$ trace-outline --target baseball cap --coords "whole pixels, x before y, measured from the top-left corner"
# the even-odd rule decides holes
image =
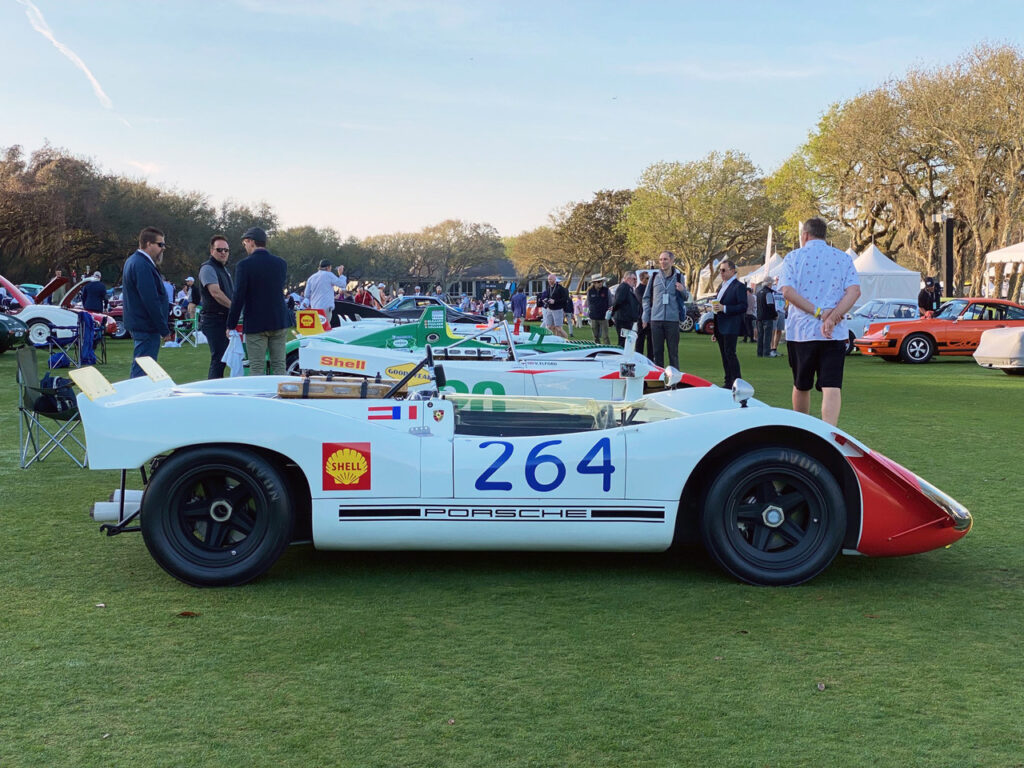
[[[194,277],[190,276],[189,275],[186,279],[186,282],[194,282]]]
[[[924,282],[926,286],[929,286],[934,284],[934,280],[930,277],[926,277]]]
[[[94,272],[92,276],[96,279],[100,279],[102,277],[101,272],[97,270],[97,271]]]
[[[266,232],[261,228],[253,226],[246,230],[242,235],[242,239],[251,239],[255,241],[266,242],[267,238]]]

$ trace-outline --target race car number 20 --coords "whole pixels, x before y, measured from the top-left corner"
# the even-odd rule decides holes
[[[549,440],[537,444],[529,450],[524,467],[526,484],[534,491],[544,493],[554,491],[565,481],[567,470],[562,459],[546,450],[561,444],[562,440]],[[579,475],[601,475],[603,493],[611,490],[611,476],[616,470],[611,459],[611,445],[608,437],[602,437],[590,448],[574,468]],[[500,452],[491,465],[484,470],[475,481],[475,488],[479,491],[512,491],[512,482],[500,479],[502,468],[513,455],[514,447],[512,443],[495,440],[481,443],[478,447],[485,450],[493,446],[499,447]]]

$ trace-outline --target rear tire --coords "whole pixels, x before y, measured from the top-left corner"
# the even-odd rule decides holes
[[[274,564],[290,541],[294,517],[286,480],[275,465],[251,450],[226,447],[204,447],[179,451],[161,464],[154,473],[142,501],[141,529],[144,540],[152,556],[163,569],[184,583],[199,587],[240,585],[259,577]]]
[[[694,325],[695,325],[693,317],[687,314],[684,318],[680,323],[680,332],[692,332],[694,329]]]
[[[27,324],[28,330],[27,337],[29,344],[36,346],[48,344],[47,343],[52,333],[52,327],[46,320],[34,320]]]
[[[298,350],[293,350],[286,355],[286,375],[301,375],[301,370],[299,366],[299,355]]]
[[[854,343],[855,337],[853,333],[849,332],[848,342],[847,343],[846,354],[849,355],[853,353],[856,348]]]
[[[117,329],[113,336],[114,339],[124,339],[129,337],[129,333],[126,328],[123,319],[118,319],[114,322],[116,322]]]
[[[902,343],[899,354],[901,359],[905,362],[915,364],[921,364],[929,362],[935,353],[935,341],[929,336],[922,333],[914,333],[907,337]]]
[[[826,568],[839,552],[846,529],[846,507],[841,489],[829,470],[818,460],[803,452],[783,447],[770,447],[751,451],[734,459],[718,474],[707,493],[700,516],[701,537],[709,553],[720,566],[738,579],[755,585],[774,586],[796,585],[810,580]]]

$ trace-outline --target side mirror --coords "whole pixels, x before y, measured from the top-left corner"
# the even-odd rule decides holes
[[[732,387],[732,399],[743,408],[747,408],[747,401],[753,397],[755,391],[753,386],[749,383],[742,379],[736,379]]]

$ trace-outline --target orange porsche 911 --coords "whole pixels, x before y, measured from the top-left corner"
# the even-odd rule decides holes
[[[876,323],[869,326],[864,336],[856,339],[854,344],[861,353],[880,357],[885,360],[900,360],[910,363],[927,363],[934,355],[970,355],[976,350],[983,332],[990,329],[1008,327],[1024,327],[1024,306],[1007,300],[978,298],[957,298],[944,303],[933,317],[894,323]]]

